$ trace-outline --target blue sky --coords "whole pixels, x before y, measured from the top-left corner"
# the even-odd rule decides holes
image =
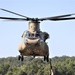
[[[20,14],[30,17],[37,17],[39,18],[44,17],[48,17],[53,16],[66,14],[75,13],[75,1],[73,0],[0,0],[0,8],[8,9],[8,10],[19,13]],[[67,55],[68,56],[75,56],[75,20],[69,20],[67,21],[56,21],[58,22],[50,21],[45,21],[41,23],[40,27],[42,31],[45,31],[49,33],[50,35],[50,39],[47,40],[49,46],[50,52],[49,50],[50,54],[50,57],[59,56]],[[15,21],[14,23],[14,21],[4,20],[0,20],[0,58],[2,57],[15,56],[19,55],[18,48],[17,48],[20,43],[22,42],[21,37],[21,36],[23,32],[23,31],[28,29],[28,22],[19,21]],[[6,12],[0,10],[0,16],[13,17],[19,17],[21,16],[14,15],[10,13]]]

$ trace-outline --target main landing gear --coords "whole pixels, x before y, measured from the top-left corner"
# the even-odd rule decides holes
[[[49,56],[47,55],[48,56],[44,56],[44,61],[47,60],[45,61],[49,62]]]
[[[19,60],[23,61],[24,59],[25,58],[21,55],[19,55],[18,57],[18,61]]]

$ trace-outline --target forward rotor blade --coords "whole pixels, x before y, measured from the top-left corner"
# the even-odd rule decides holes
[[[0,17],[0,19],[4,19],[11,20],[16,20],[19,21],[17,20],[21,21],[19,20],[23,21],[21,20],[26,21],[24,20],[29,21],[27,19],[21,18],[16,18],[4,17]]]
[[[29,17],[25,16],[22,15],[11,11],[4,9],[0,8],[0,10],[8,12],[19,16],[29,19]]]
[[[75,15],[75,13],[73,14],[67,14],[65,15],[53,16],[58,18],[63,17],[68,17],[74,15]]]
[[[75,17],[70,17],[68,18],[58,18],[48,19],[54,21],[66,20],[71,20],[75,19]]]
[[[50,17],[41,18],[39,19],[40,21],[53,19],[64,18],[69,17],[73,15],[75,15],[75,14],[65,14],[67,15],[62,15]]]

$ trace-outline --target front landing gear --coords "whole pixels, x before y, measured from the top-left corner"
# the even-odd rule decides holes
[[[21,55],[19,55],[18,57],[18,61],[19,60],[23,61],[24,59],[25,58]]]

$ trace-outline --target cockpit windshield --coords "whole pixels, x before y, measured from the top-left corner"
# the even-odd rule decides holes
[[[41,34],[37,33],[36,34],[27,32],[25,35],[25,37],[30,38],[41,38]]]

